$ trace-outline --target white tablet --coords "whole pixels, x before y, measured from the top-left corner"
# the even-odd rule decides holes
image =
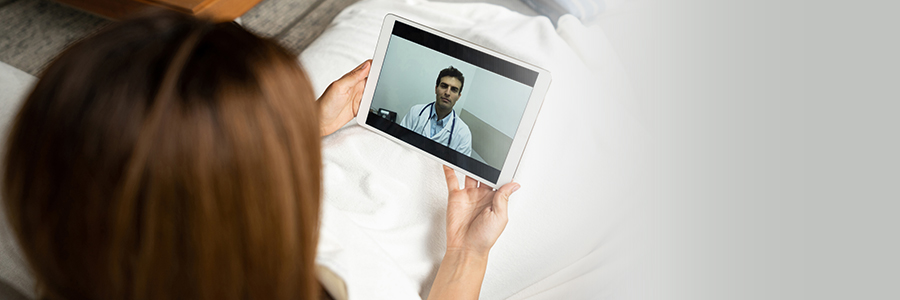
[[[512,181],[550,82],[550,75],[548,71],[417,23],[389,14],[385,18],[380,34],[357,120],[359,124],[403,145],[424,153],[481,182],[495,188]]]

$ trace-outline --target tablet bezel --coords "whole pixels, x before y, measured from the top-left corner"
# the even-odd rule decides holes
[[[388,138],[406,147],[435,159],[446,165],[495,189],[513,180],[521,158],[547,91],[552,80],[548,71],[503,54],[472,43],[451,35],[393,14],[388,14],[385,18],[380,32],[369,74],[356,119],[359,125]],[[383,64],[388,44],[392,34],[394,26],[398,21],[407,25],[427,32],[461,45],[506,61],[537,73],[537,76],[532,91],[504,162],[500,169],[500,173],[495,183],[406,142],[366,123],[373,99],[374,93]]]

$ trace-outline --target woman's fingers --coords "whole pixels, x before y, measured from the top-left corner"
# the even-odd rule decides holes
[[[465,187],[468,188],[477,188],[478,186],[478,181],[468,176],[466,176],[465,181]]]
[[[367,78],[371,64],[371,60],[367,60],[362,63],[354,69],[344,75],[333,83],[337,84],[337,88],[343,93],[355,88],[359,82],[364,82]]]
[[[343,79],[347,78],[353,82],[356,82],[360,80],[364,80],[368,75],[372,59],[365,61],[353,70],[346,74],[341,78]]]
[[[447,183],[448,189],[451,192],[459,190],[459,183],[454,170],[444,165],[443,170],[445,174],[445,178]]]
[[[353,87],[351,108],[352,110],[352,115],[355,116],[358,114],[358,110],[361,102],[362,94],[363,94],[366,82],[366,78],[361,79],[363,80],[357,82],[355,86]]]

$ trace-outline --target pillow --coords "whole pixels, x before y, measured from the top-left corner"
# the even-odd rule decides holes
[[[521,0],[537,12],[546,16],[555,24],[562,15],[570,14],[577,18],[586,24],[592,24],[603,12],[607,11],[610,6],[616,6],[627,0]]]

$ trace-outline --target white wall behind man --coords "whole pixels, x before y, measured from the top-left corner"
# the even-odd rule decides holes
[[[464,91],[468,100],[462,108],[468,111],[489,125],[511,138],[514,136],[528,100],[531,94],[532,88],[528,86],[486,70],[478,69],[476,72],[477,82],[473,81],[468,90]]]
[[[401,38],[392,35],[379,78],[372,105],[373,109],[384,108],[397,112],[397,122],[399,123],[413,105],[429,103],[435,100],[434,88],[437,77],[441,70],[450,66],[459,69],[463,74],[465,81],[462,95],[453,108],[458,114],[467,101],[469,83],[477,80],[476,67],[470,64],[416,44]]]

